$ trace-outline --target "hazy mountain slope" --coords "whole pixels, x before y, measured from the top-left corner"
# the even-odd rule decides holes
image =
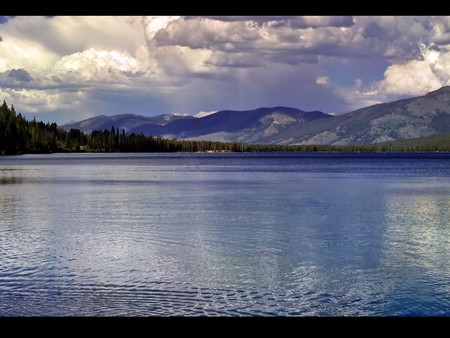
[[[367,144],[416,137],[420,137],[450,131],[450,87],[443,87],[424,96],[415,98],[405,99],[393,102],[376,105],[356,110],[352,112],[329,119],[320,121],[314,121],[304,125],[297,125],[289,127],[284,136],[286,140],[293,140],[288,143],[311,144]]]
[[[110,130],[112,125],[120,130],[124,129],[127,133],[133,128],[144,125],[150,125],[159,126],[164,125],[178,119],[195,119],[191,116],[184,116],[171,114],[167,114],[150,117],[132,114],[123,114],[119,115],[107,116],[101,115],[78,122],[66,124],[62,126],[65,130],[69,130],[72,128],[81,130],[85,132],[90,132],[93,130],[103,130],[105,129]]]
[[[171,136],[175,136],[181,138],[192,138],[209,139],[207,135],[216,135],[215,139],[228,140],[245,140],[252,139],[256,142],[260,142],[265,138],[281,133],[285,127],[291,124],[296,124],[317,119],[329,118],[331,116],[320,112],[305,112],[294,108],[280,107],[273,108],[261,108],[253,110],[243,111],[235,111],[225,110],[201,118],[186,120],[176,120],[162,127],[162,135]],[[218,133],[223,136],[217,138]]]

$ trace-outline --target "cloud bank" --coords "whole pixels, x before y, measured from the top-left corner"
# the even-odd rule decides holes
[[[348,17],[241,16],[187,17],[176,16],[168,17],[77,17],[57,16],[52,18],[40,17],[15,17],[0,21],[0,98],[14,104],[19,112],[39,115],[45,119],[60,123],[101,114],[130,113],[152,115],[174,112],[185,112],[193,115],[201,111],[215,111],[223,109],[251,109],[263,106],[292,106],[304,110],[321,110],[327,112],[346,112],[366,105],[409,96],[421,95],[450,83],[450,17],[366,17],[362,16]]]

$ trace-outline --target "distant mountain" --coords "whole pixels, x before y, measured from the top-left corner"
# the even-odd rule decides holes
[[[228,110],[220,111],[210,115],[199,118],[191,119],[179,119],[162,126],[158,131],[152,126],[141,126],[131,129],[131,132],[139,132],[173,138],[200,140],[231,141],[236,141],[250,143],[277,143],[278,140],[283,140],[283,134],[287,127],[291,125],[297,125],[315,120],[330,118],[331,116],[318,111],[310,112],[305,112],[294,108],[280,107],[273,108],[261,108],[253,110],[243,111],[234,111]]]
[[[63,125],[64,129],[68,130],[72,128],[81,130],[85,132],[108,129],[112,126],[124,130],[128,134],[132,133],[166,137],[170,138],[225,141],[232,141],[236,140],[249,143],[275,143],[283,140],[283,132],[289,125],[305,123],[313,120],[330,118],[331,116],[318,111],[306,112],[294,108],[280,107],[262,108],[253,110],[243,111],[224,110],[200,117],[173,115],[169,114],[152,117],[146,117],[138,115],[130,115],[100,116],[74,123]]]
[[[94,130],[103,130],[105,129],[110,130],[112,125],[120,130],[124,129],[128,133],[133,128],[139,126],[148,124],[149,125],[161,126],[178,119],[193,119],[194,117],[186,115],[167,114],[150,117],[132,114],[123,114],[119,115],[109,116],[102,115],[73,123],[69,123],[61,126],[66,130],[77,129],[86,132],[91,132]]]
[[[340,115],[330,115],[318,111],[306,112],[295,108],[279,107],[242,111],[222,110],[209,115],[201,114],[197,117],[168,114],[151,117],[132,115],[100,116],[63,126],[66,130],[74,128],[87,132],[97,129],[110,129],[112,125],[129,133],[141,133],[169,138],[222,141],[236,141],[255,144],[331,144],[335,145],[368,144],[428,136],[434,134],[450,132],[450,85],[420,97],[406,99],[371,106]]]
[[[338,145],[361,144],[368,144],[402,139],[415,138],[441,133],[450,132],[450,87],[446,86],[438,90],[431,92],[424,96],[400,100],[394,102],[379,104],[360,109],[328,119],[319,121],[313,121],[307,124],[291,126],[286,130],[284,137],[291,144],[334,144]]]

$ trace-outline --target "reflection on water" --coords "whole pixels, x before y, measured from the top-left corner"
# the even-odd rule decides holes
[[[446,180],[437,180],[436,182],[405,183],[397,185],[394,193],[390,194],[386,200],[388,209],[386,217],[387,222],[385,260],[385,269],[392,275],[397,274],[394,287],[390,291],[390,296],[399,304],[392,310],[394,315],[410,314],[420,315],[424,312],[430,312],[440,315],[450,315],[449,281],[450,262],[448,253],[450,247],[449,230],[450,208],[450,189]]]
[[[22,181],[22,177],[17,175],[16,170],[17,169],[0,169],[0,185],[13,184],[21,183]]]
[[[430,258],[433,262],[441,255],[445,253],[444,247],[449,248],[448,227],[447,221],[450,219],[450,198],[448,186],[445,182],[438,182],[434,184],[411,185],[407,187],[401,187],[399,193],[390,195],[387,202],[388,206],[388,211],[387,218],[389,221],[391,230],[389,234],[390,241],[394,243],[408,238],[409,247],[404,247],[406,252],[403,255],[403,259],[417,255],[421,256],[419,262],[422,264],[426,264],[428,260],[422,258]]]
[[[249,155],[163,154],[89,154],[10,157],[0,158],[0,255],[0,316],[31,315],[187,315],[448,315],[450,306],[449,207],[450,200],[449,159],[442,155],[425,161],[415,157],[386,158],[349,156],[254,154]]]

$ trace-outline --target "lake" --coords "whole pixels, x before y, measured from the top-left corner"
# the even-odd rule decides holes
[[[0,156],[0,316],[450,316],[450,154],[335,154],[329,153],[177,154],[69,154]]]

